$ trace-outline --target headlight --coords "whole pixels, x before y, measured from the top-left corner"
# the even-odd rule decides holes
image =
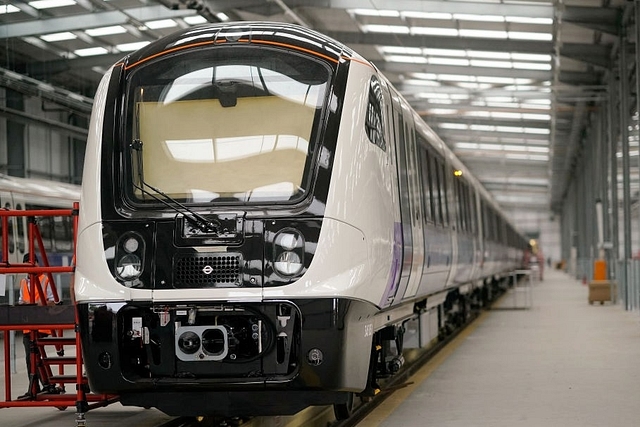
[[[138,233],[132,232],[127,232],[120,236],[116,244],[115,257],[115,274],[118,279],[124,282],[128,286],[133,286],[135,281],[142,275],[144,268],[145,244],[144,239]],[[139,282],[134,285],[138,286]]]
[[[140,258],[136,255],[131,254],[127,254],[119,259],[116,266],[116,272],[119,278],[125,281],[129,281],[136,278],[140,276],[142,272],[142,262]]]
[[[282,275],[288,276],[292,276],[298,273],[302,270],[303,266],[301,258],[295,252],[289,251],[285,251],[280,254],[277,258],[274,264],[276,271]]]
[[[274,249],[273,253],[274,259],[274,269],[279,275],[289,277],[297,275],[303,270],[304,264],[304,254],[305,242],[303,236],[299,231],[292,228],[286,228],[277,233],[274,239]]]

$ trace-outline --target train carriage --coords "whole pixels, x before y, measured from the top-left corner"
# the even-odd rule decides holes
[[[457,299],[509,273],[520,264],[523,241],[484,190],[374,66],[347,47],[311,30],[288,24],[245,22],[207,25],[181,31],[157,41],[123,59],[106,73],[95,97],[84,170],[75,283],[86,367],[92,390],[119,394],[123,404],[157,407],[170,414],[195,415],[291,414],[309,405],[332,404],[343,407],[354,393],[371,393],[381,371],[389,371],[387,356],[377,350],[381,342],[395,342],[394,370],[401,361],[403,323],[426,309],[441,310],[439,327],[444,329]]]

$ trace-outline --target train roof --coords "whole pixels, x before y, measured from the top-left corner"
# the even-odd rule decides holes
[[[370,64],[370,62],[345,45],[325,35],[302,26],[275,22],[259,22],[244,21],[238,22],[206,24],[176,32],[153,42],[128,56],[123,61],[127,70],[157,57],[184,49],[209,45],[238,43],[286,47],[320,57],[336,65],[345,59],[353,59]]]
[[[71,207],[73,203],[80,200],[81,186],[73,184],[33,178],[23,178],[4,175],[0,173],[0,192],[11,192],[14,196],[18,195],[23,197],[25,203],[42,206],[51,207]]]

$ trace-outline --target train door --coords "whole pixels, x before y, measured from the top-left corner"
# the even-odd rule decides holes
[[[408,178],[406,146],[404,130],[405,128],[402,110],[398,96],[392,96],[392,114],[391,121],[393,124],[393,132],[395,136],[393,140],[396,157],[396,163],[398,178],[400,209],[402,244],[402,264],[398,286],[395,295],[399,296],[403,296],[408,286],[412,268],[413,260],[413,235],[411,227],[411,220],[410,197]],[[397,301],[402,300],[399,297]]]
[[[411,215],[410,222],[412,234],[413,250],[413,257],[409,282],[406,290],[404,294],[404,298],[409,298],[415,296],[418,290],[422,277],[422,273],[424,261],[424,245],[423,222],[422,195],[421,182],[418,164],[417,141],[416,141],[414,120],[410,110],[405,106],[403,106],[404,124],[403,131],[406,150],[405,155],[408,182],[409,202],[410,213]]]

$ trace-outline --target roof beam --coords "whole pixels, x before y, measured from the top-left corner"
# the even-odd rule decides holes
[[[347,45],[359,44],[385,46],[417,47],[422,48],[426,47],[444,49],[466,49],[471,50],[526,53],[545,54],[554,54],[553,41],[542,41],[520,40],[475,38],[417,35],[374,33],[363,33],[355,31],[329,31],[325,34]]]
[[[0,37],[5,38],[30,36],[70,31],[80,31],[88,28],[127,24],[131,20],[130,16],[135,16],[137,20],[141,21],[167,19],[194,15],[196,11],[188,10],[171,10],[161,5],[155,5],[153,6],[127,9],[126,14],[120,11],[111,11],[95,12],[86,14],[43,19],[24,22],[11,23],[0,26]]]
[[[453,2],[432,0],[377,0],[373,2],[369,0],[335,0],[313,1],[296,1],[288,0],[289,7],[295,7],[304,5],[308,6],[325,7],[340,9],[363,9],[396,10],[418,12],[456,13],[467,14],[481,7],[482,14],[488,15],[554,18],[554,10],[552,5],[513,4],[493,3],[484,3],[480,5],[476,2],[457,1]]]
[[[594,30],[603,32],[614,35],[619,35],[620,33],[622,18],[623,13],[621,9],[614,8],[594,7],[572,6],[566,6],[562,12],[562,21],[568,22]]]

